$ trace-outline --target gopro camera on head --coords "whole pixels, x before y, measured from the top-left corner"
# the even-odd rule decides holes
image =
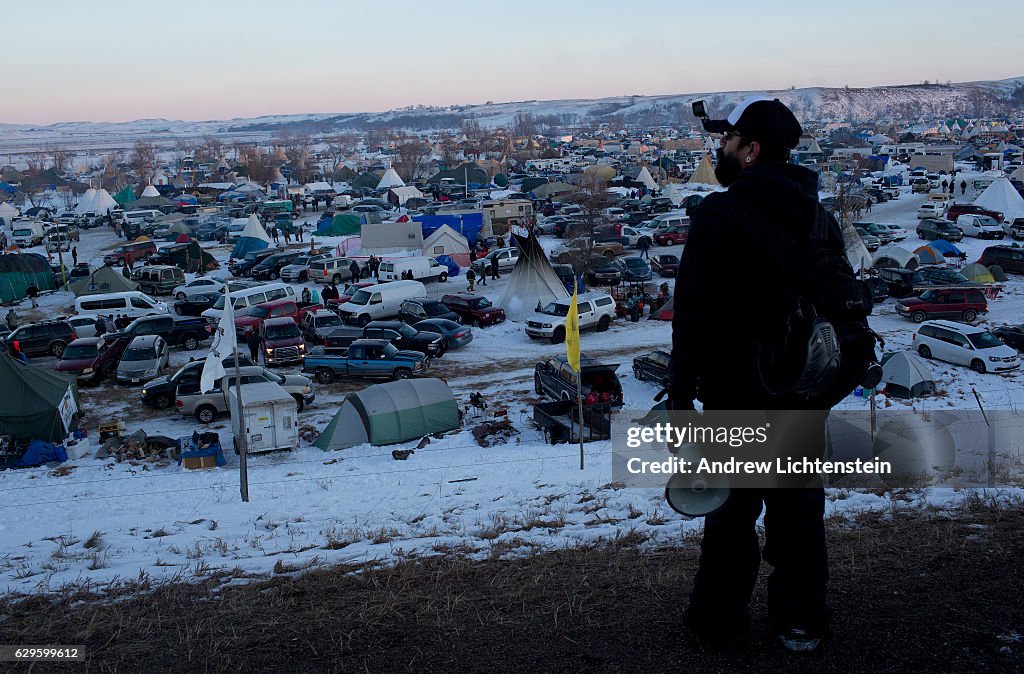
[[[692,102],[692,110],[695,117],[702,120],[708,117],[706,109],[706,105],[704,100],[700,100]]]

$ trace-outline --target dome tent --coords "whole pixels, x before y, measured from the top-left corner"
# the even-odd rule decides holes
[[[930,265],[944,264],[945,262],[944,256],[941,250],[929,245],[925,245],[914,250],[914,252],[918,257],[921,264],[932,264]]]
[[[53,273],[46,258],[36,253],[20,253],[16,254],[0,254],[0,303],[9,303],[25,298],[29,286],[35,286],[39,291],[54,290]]]
[[[935,384],[931,373],[925,365],[916,354],[910,352],[886,353],[882,361],[883,372],[881,383],[885,383],[885,395],[889,397],[906,399],[919,397],[924,394],[934,390]]]
[[[361,224],[358,216],[350,214],[337,214],[332,219],[323,221],[315,233],[316,236],[344,236],[348,235],[359,234],[361,229]]]
[[[899,246],[885,246],[876,251],[873,257],[873,268],[896,268],[917,269],[920,265],[920,260],[917,255]]]
[[[995,282],[995,278],[988,268],[979,263],[975,262],[967,265],[961,271],[962,274],[967,277],[970,281],[978,283],[991,283]]]

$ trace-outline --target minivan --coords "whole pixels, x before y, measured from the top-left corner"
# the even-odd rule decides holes
[[[1004,372],[1020,368],[1019,356],[1013,348],[1003,344],[999,338],[983,328],[947,321],[937,320],[923,323],[912,338],[914,346],[921,357],[926,359],[933,358],[956,364],[967,366],[979,373],[991,372]]]
[[[236,316],[241,309],[279,299],[288,299],[295,300],[295,292],[293,287],[287,284],[278,282],[256,286],[251,288],[246,288],[230,292]],[[220,320],[224,307],[224,295],[222,294],[213,307],[205,310],[201,315],[211,324],[215,324]]]
[[[340,306],[338,310],[339,315],[348,323],[353,323],[364,326],[373,320],[398,316],[403,300],[427,297],[425,286],[421,282],[413,280],[400,280],[375,285],[360,289],[352,297],[350,301]]]
[[[379,268],[378,277],[380,281],[389,281],[402,280],[404,275],[411,271],[413,279],[418,281],[433,280],[444,282],[448,280],[448,268],[442,265],[432,258],[420,256],[416,257],[394,258],[382,263]]]
[[[163,213],[158,210],[140,209],[126,212],[123,217],[126,225],[128,223],[141,225],[145,222],[153,222],[162,217]]]
[[[183,271],[176,266],[164,265],[153,265],[144,267],[138,282],[140,291],[153,295],[169,294],[178,286],[184,284],[185,280]]]
[[[144,293],[139,291],[128,291],[124,292],[95,294],[78,297],[75,302],[75,311],[76,315],[92,316],[125,315],[130,318],[158,314],[168,314],[169,310],[166,303],[155,300]]]
[[[641,226],[641,231],[653,237],[657,233],[663,232],[672,227],[689,224],[690,220],[684,211],[673,211],[655,216],[653,219]]]

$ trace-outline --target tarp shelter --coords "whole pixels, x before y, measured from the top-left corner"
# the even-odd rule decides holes
[[[369,224],[361,226],[361,250],[364,255],[389,255],[413,253],[419,255],[423,247],[423,238],[421,225],[414,221],[409,220],[404,222],[392,222],[376,224]]]
[[[553,182],[538,186],[533,191],[534,196],[538,199],[543,199],[552,198],[561,195],[576,192],[578,187],[564,182]]]
[[[544,306],[554,300],[568,297],[569,293],[551,265],[535,235],[523,236],[512,232],[512,237],[519,249],[520,254],[500,302],[510,320],[521,321],[533,313],[538,303]]]
[[[360,233],[361,224],[359,217],[351,214],[336,214],[332,219],[323,221],[315,233],[316,236],[342,236]]]
[[[945,264],[945,259],[941,250],[929,245],[925,245],[914,250],[914,252],[918,257],[922,265],[929,264]]]
[[[265,230],[259,219],[255,214],[251,214],[248,219],[246,226],[242,231],[241,236],[234,248],[230,257],[233,259],[239,259],[244,258],[247,253],[269,247],[271,239]]]
[[[377,446],[399,443],[459,428],[458,406],[448,385],[438,378],[429,377],[420,379],[409,379],[374,385],[347,395],[343,404],[318,438],[314,441],[314,445],[326,451],[343,449],[367,443]]]
[[[134,202],[130,204],[130,208],[134,210],[143,209],[159,209],[163,207],[173,206],[173,202],[166,198],[158,194],[154,196],[142,196]]]
[[[474,246],[484,226],[483,213],[478,211],[477,212],[414,216],[414,220],[422,225],[422,236],[426,239],[438,229],[443,226],[448,226],[457,233],[465,237],[470,245]]]
[[[32,440],[21,457],[13,462],[11,466],[15,468],[26,468],[38,466],[53,462],[63,462],[68,460],[68,456],[66,450],[63,445],[53,443],[42,440]]]
[[[129,205],[137,199],[134,192],[130,186],[126,186],[112,197],[121,206]]]
[[[964,266],[960,271],[965,276],[972,282],[983,283],[994,283],[995,279],[989,269],[980,263],[975,262]]]
[[[4,391],[5,403],[0,406],[0,435],[10,435],[16,439],[37,439],[60,443],[67,434],[78,427],[79,411],[78,389],[75,379],[52,371],[27,364],[6,355],[0,354],[0,388]]]
[[[220,266],[215,258],[201,247],[197,241],[187,238],[183,241],[179,241],[175,243],[188,243],[188,246],[176,247],[165,252],[170,263],[180,268],[184,271],[192,273],[216,269]]]
[[[468,267],[470,263],[469,255],[470,247],[467,239],[447,225],[443,225],[423,240],[422,250],[424,255],[429,257],[448,256],[458,267]]]
[[[379,190],[404,187],[405,183],[393,168],[389,167],[375,188]]]
[[[935,386],[932,374],[916,354],[909,352],[887,353],[882,363],[883,371],[881,382],[885,384],[885,395],[889,397],[906,399],[918,397],[934,390]]]
[[[873,257],[873,262],[872,266],[875,268],[896,268],[917,269],[920,265],[920,260],[917,255],[899,246],[885,246],[876,251]]]
[[[715,175],[711,160],[710,154],[705,154],[701,160],[696,170],[687,183],[696,184],[701,184],[721,186]]]
[[[39,291],[50,290],[54,289],[53,273],[46,258],[36,253],[16,253],[14,254],[0,254],[0,303],[7,303],[17,301],[26,297],[26,292],[29,287],[34,285]]]
[[[109,266],[104,266],[95,270],[88,276],[77,280],[71,284],[71,290],[77,297],[103,293],[124,292],[137,290],[138,284],[124,277],[122,273]]]
[[[975,200],[974,204],[1003,214],[1005,221],[1009,222],[1018,217],[1024,217],[1024,198],[1019,194],[1006,177],[1001,177],[994,180]]]

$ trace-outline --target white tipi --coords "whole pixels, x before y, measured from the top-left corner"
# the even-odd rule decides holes
[[[159,197],[160,195],[159,191],[151,184],[142,191],[141,197]]]
[[[533,313],[538,303],[543,306],[554,300],[570,296],[560,279],[553,269],[535,235],[523,236],[513,233],[512,235],[519,249],[520,254],[500,303],[509,319],[521,322]]]
[[[658,185],[649,171],[646,165],[644,165],[635,179],[638,182],[642,183],[647,189],[652,190],[658,189]]]
[[[1018,217],[1024,217],[1024,198],[1015,190],[1007,177],[999,177],[990,184],[980,196],[975,200],[975,204],[994,211],[1002,213],[1007,223]]]
[[[692,184],[703,184],[721,186],[715,175],[711,160],[710,154],[705,154],[702,159],[697,169],[691,177],[688,182]]]
[[[398,187],[404,187],[405,183],[393,168],[394,167],[389,167],[377,185],[377,189],[388,189]]]

